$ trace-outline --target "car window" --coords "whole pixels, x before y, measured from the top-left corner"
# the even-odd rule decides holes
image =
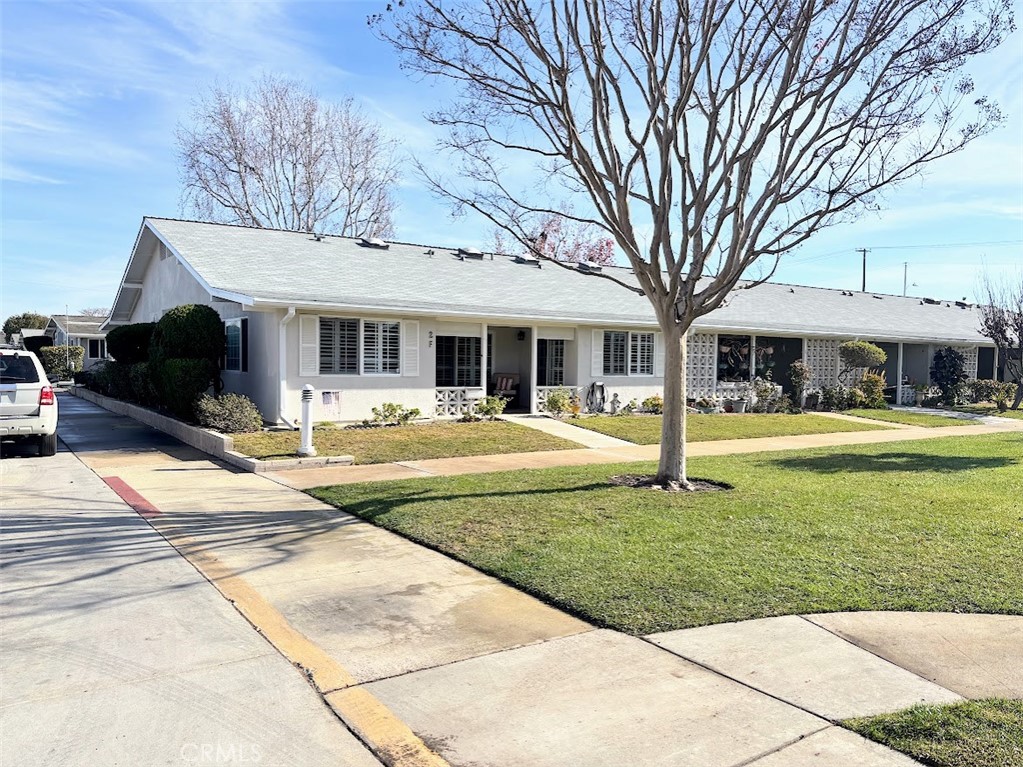
[[[0,383],[38,383],[39,379],[37,368],[30,357],[17,355],[2,355],[0,359]]]

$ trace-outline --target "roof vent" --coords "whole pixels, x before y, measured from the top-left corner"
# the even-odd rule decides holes
[[[514,262],[520,264],[533,265],[539,267],[540,265],[540,261],[537,257],[525,255],[518,255],[514,257]]]
[[[878,295],[874,295],[872,296],[874,299],[883,300],[883,297]]]
[[[381,239],[374,237],[363,237],[359,239],[359,245],[363,247],[385,250],[389,248],[389,244]]]
[[[601,264],[593,261],[586,260],[578,263],[578,270],[591,273],[600,273],[603,268]]]
[[[964,301],[956,301],[955,304],[962,309],[971,308],[971,304],[968,303]]]
[[[458,248],[458,255],[463,260],[467,258],[479,260],[483,260],[484,254],[479,249],[472,247]]]
[[[941,302],[937,300],[929,298],[923,298],[922,301],[924,304],[933,305],[940,305]]]
[[[323,234],[321,233],[317,233],[313,232],[312,235],[313,240],[319,242],[323,240]]]

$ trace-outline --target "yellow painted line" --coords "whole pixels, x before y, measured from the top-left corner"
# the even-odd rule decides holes
[[[193,538],[175,533],[173,523],[164,516],[147,520],[162,536],[227,598],[243,616],[283,655],[304,673],[310,682],[342,721],[369,749],[389,767],[449,767],[448,763],[431,749],[402,721],[382,703],[364,688],[356,687],[357,681],[349,672],[308,638],[294,628],[257,590]]]

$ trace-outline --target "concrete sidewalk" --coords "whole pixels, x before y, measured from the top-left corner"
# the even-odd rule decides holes
[[[62,402],[62,435],[85,463],[136,492],[152,526],[180,549],[288,659],[301,668],[341,719],[372,748],[395,764],[426,764],[435,755],[452,765],[693,765],[716,767],[830,764],[905,767],[915,763],[833,725],[841,718],[893,710],[918,702],[941,702],[992,695],[1023,696],[1023,618],[999,616],[876,614],[788,617],[635,637],[593,627],[463,565],[260,476],[228,470],[200,454],[165,444],[118,449],[123,419],[83,402]]]
[[[397,463],[342,466],[268,472],[264,476],[295,489],[305,489],[326,485],[502,471],[640,461],[658,461],[660,445],[637,445],[617,440],[620,445],[568,450],[432,459]],[[687,453],[690,457],[727,455],[864,444],[887,443],[954,436],[967,436],[1016,431],[1023,434],[1023,420],[997,419],[980,424],[934,428],[918,427],[874,421],[839,414],[819,413],[840,420],[875,423],[891,428],[879,430],[695,442],[687,443]],[[535,428],[544,422],[591,434],[597,433],[549,419],[522,419],[515,422]],[[563,431],[556,434],[572,440],[577,438]]]

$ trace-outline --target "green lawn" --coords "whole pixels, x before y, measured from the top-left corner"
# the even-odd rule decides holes
[[[976,421],[960,419],[953,416],[943,416],[924,413],[918,413],[901,410],[890,410],[868,409],[853,409],[842,411],[842,414],[876,420],[923,427],[939,427],[960,426],[976,424]]]
[[[981,415],[1023,419],[1023,408],[1016,410],[999,411],[995,405],[991,404],[975,404],[956,407],[954,410]]]
[[[353,455],[356,463],[383,463],[407,460],[581,448],[578,444],[546,434],[530,428],[504,421],[474,423],[440,422],[393,427],[347,429],[343,428],[314,429],[314,445],[320,455]],[[278,431],[234,435],[234,449],[249,456],[269,460],[293,458],[300,442],[299,432]]]
[[[608,485],[611,474],[653,472],[653,464],[574,467],[326,487],[310,491],[318,498],[447,553],[594,622],[636,634],[775,615],[846,610],[897,610],[1023,613],[1023,583],[1018,570],[1023,553],[1019,500],[1023,495],[1023,439],[1017,433],[846,447],[690,459],[690,475],[731,483],[733,491],[674,494]]]
[[[881,425],[863,424],[815,415],[803,414],[796,415],[782,414],[691,414],[687,416],[688,442],[827,433],[861,431],[887,428]],[[585,417],[568,421],[572,424],[638,444],[660,444],[662,420],[660,416],[635,415],[631,416],[599,416]]]
[[[905,753],[923,763],[935,767],[1023,767],[1023,701],[1015,700],[991,699],[940,706],[917,706],[902,712],[845,721],[844,726],[870,739]]]

